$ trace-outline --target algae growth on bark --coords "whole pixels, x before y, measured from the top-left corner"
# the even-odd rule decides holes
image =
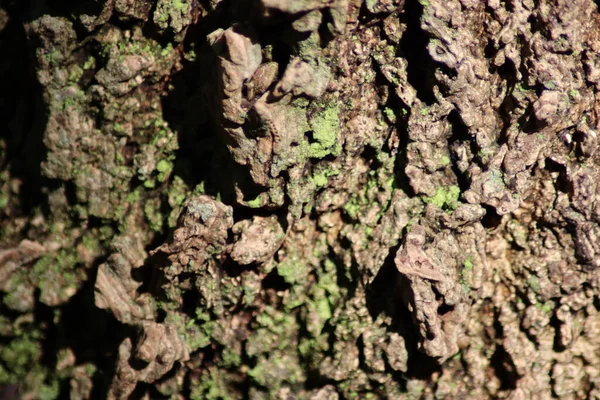
[[[592,0],[87,0],[81,1],[0,1],[0,390],[0,398],[290,399],[463,398],[600,398],[600,159],[598,136],[600,117],[600,12]]]

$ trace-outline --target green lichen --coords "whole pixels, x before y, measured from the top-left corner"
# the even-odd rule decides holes
[[[34,264],[33,269],[34,273],[37,278],[37,286],[40,290],[40,302],[50,305],[56,305],[65,302],[74,294],[76,289],[85,275],[78,258],[77,252],[74,247],[69,249],[62,249],[52,256],[45,256],[41,258]]]
[[[459,206],[460,188],[457,186],[453,185],[447,188],[438,188],[436,192],[433,196],[423,198],[424,202],[428,204],[432,204],[442,209],[447,210],[454,210]]]
[[[173,163],[170,161],[166,159],[161,159],[157,164],[156,168],[158,172],[157,180],[160,182],[164,182],[169,176],[173,168]]]
[[[221,354],[222,360],[223,365],[226,367],[236,367],[240,365],[241,365],[241,355],[237,352],[232,349],[228,348],[225,348]]]
[[[8,204],[9,200],[9,196],[7,194],[1,193],[0,194],[0,209],[5,209]]]
[[[188,195],[190,190],[182,178],[178,176],[175,176],[168,189],[168,203],[171,208],[171,211],[168,218],[168,227],[173,228],[177,225],[177,220],[181,211],[182,206]]]
[[[535,305],[536,309],[537,309],[541,311],[545,314],[549,314],[550,313],[554,310],[555,304],[553,301],[548,301],[544,303],[536,303]]]
[[[37,330],[29,333],[24,333],[18,337],[10,341],[6,344],[0,347],[0,359],[2,363],[6,368],[4,373],[0,372],[0,384],[14,384],[21,378],[27,375],[34,365],[38,365],[40,359],[42,354]]]
[[[37,394],[36,399],[41,400],[53,400],[59,398],[60,389],[58,380],[54,380],[49,384],[44,384],[39,387]]]
[[[153,18],[154,22],[161,30],[165,30],[169,28],[174,32],[177,33],[181,32],[185,27],[187,25],[191,23],[190,4],[184,0],[159,0],[155,10]]]
[[[314,184],[318,188],[326,186],[329,181],[328,177],[334,176],[339,174],[339,170],[333,169],[327,167],[314,174],[311,179]]]
[[[260,195],[255,198],[246,202],[247,206],[251,208],[259,208],[263,205],[262,196],[260,196]]]
[[[58,108],[60,110],[67,110],[73,108],[79,108],[84,102],[86,98],[85,93],[78,89],[71,91],[64,91],[63,96],[62,102]]]
[[[328,179],[326,175],[324,174],[315,174],[312,178],[313,181],[317,187],[323,187],[327,185],[328,181]]]
[[[164,217],[161,211],[161,202],[160,198],[151,198],[145,203],[144,210],[145,216],[149,224],[151,229],[158,232],[162,231]]]
[[[357,218],[361,209],[361,207],[357,200],[357,198],[353,196],[350,200],[350,201],[346,202],[343,207],[347,214],[350,218],[355,219]]]
[[[278,274],[288,283],[293,284],[303,281],[306,277],[308,273],[308,268],[305,263],[299,258],[291,256],[293,257],[288,257],[278,264],[277,267]]]
[[[528,287],[532,289],[535,293],[539,293],[541,291],[541,287],[540,280],[537,276],[533,275],[530,275],[527,279],[527,283]]]
[[[68,72],[69,74],[68,78],[69,82],[73,83],[77,83],[80,79],[82,76],[84,72],[83,68],[77,65],[71,65]]]
[[[470,283],[472,279],[473,270],[474,266],[473,260],[470,254],[465,260],[461,269],[459,272],[459,281],[461,284],[464,293],[469,293],[471,290],[471,285]]]
[[[341,146],[338,142],[339,126],[339,110],[337,106],[329,107],[318,113],[310,120],[310,126],[313,132],[314,143],[310,143],[309,152],[309,157],[319,159],[331,154],[336,156],[340,154],[341,150]]]
[[[190,400],[228,400],[234,398],[229,395],[226,389],[227,386],[222,377],[219,370],[213,367],[204,371],[198,378],[193,378],[191,384],[192,389],[190,395]]]
[[[88,70],[94,67],[95,65],[95,58],[91,56],[89,56],[85,63],[84,63],[82,67],[84,70]]]

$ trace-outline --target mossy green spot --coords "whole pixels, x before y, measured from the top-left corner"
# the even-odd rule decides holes
[[[527,284],[534,292],[539,293],[541,289],[540,279],[536,276],[534,275],[532,275],[527,278]]]
[[[253,208],[260,208],[262,205],[262,200],[261,196],[257,196],[257,197],[251,200],[247,201],[247,203],[248,207]]]
[[[429,197],[424,197],[423,199],[426,203],[431,204],[443,209],[448,210],[455,210],[458,206],[458,200],[460,196],[460,187],[453,185],[446,189],[444,188],[438,188],[436,192],[433,196]]]
[[[327,176],[323,173],[321,174],[315,174],[312,179],[316,186],[319,187],[323,187],[327,185],[328,181],[328,180]]]
[[[310,126],[313,132],[314,143],[310,143],[309,152],[309,158],[322,158],[330,154],[337,155],[341,152],[341,147],[337,141],[339,130],[339,110],[337,106],[333,107],[330,107],[315,115],[310,121]]]

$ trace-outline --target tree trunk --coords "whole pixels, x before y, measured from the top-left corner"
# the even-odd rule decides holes
[[[447,398],[600,398],[600,157],[597,127],[600,122],[600,13],[592,0],[140,0],[28,1],[0,1],[0,291],[0,398],[292,399]]]

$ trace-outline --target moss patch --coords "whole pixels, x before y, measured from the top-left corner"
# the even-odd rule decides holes
[[[341,146],[338,142],[339,126],[339,110],[337,106],[324,109],[322,112],[316,114],[310,121],[310,126],[313,132],[313,136],[314,142],[310,144],[309,151],[309,158],[322,158],[330,154],[339,155],[341,151]]]

